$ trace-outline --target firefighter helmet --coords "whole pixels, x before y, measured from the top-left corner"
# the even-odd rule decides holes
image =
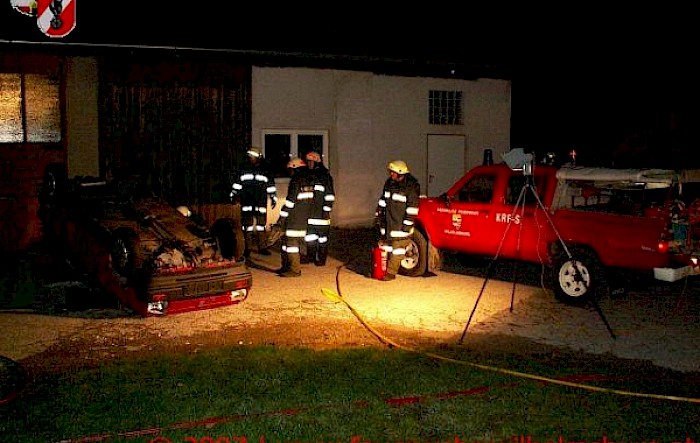
[[[319,163],[321,162],[321,157],[319,153],[315,151],[310,151],[306,154],[305,159],[308,161],[313,161]]]
[[[179,213],[186,217],[190,217],[191,216],[191,212],[189,208],[186,206],[179,206],[176,208]]]
[[[306,163],[301,158],[295,157],[290,160],[287,164],[287,168],[294,169],[307,166],[306,165]]]
[[[390,162],[389,162],[387,166],[388,170],[396,173],[402,175],[409,173],[409,169],[407,164],[403,161],[399,160],[395,160]]]
[[[259,148],[255,147],[251,147],[247,152],[247,155],[252,158],[261,158],[262,156],[262,150]]]

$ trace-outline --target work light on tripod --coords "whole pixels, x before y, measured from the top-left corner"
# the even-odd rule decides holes
[[[522,148],[515,148],[502,155],[504,162],[513,170],[518,171],[522,171],[524,175],[528,176],[532,175],[533,167],[533,155],[530,153],[525,153]]]

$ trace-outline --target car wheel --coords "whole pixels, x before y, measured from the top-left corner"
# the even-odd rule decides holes
[[[413,277],[425,275],[427,271],[428,263],[428,257],[429,253],[428,248],[428,241],[421,231],[415,231],[409,244],[406,249],[406,254],[403,260],[401,261],[400,274]]]
[[[64,165],[59,163],[53,163],[48,165],[44,172],[42,183],[41,193],[40,194],[45,201],[49,202],[56,199],[66,191],[68,181],[66,169]]]
[[[133,276],[135,265],[135,249],[136,235],[133,231],[126,229],[120,229],[114,233],[112,241],[111,254],[112,267],[119,275],[125,278],[129,278]]]
[[[54,224],[60,199],[65,193],[68,187],[68,181],[67,174],[64,164],[54,163],[47,166],[43,174],[39,197],[40,204],[38,214],[42,224],[44,239],[50,244],[56,242],[59,235]]]
[[[581,250],[574,250],[570,259],[564,252],[557,255],[553,261],[552,272],[552,285],[555,297],[559,300],[568,304],[579,305],[586,303],[593,299],[599,287],[602,287],[604,278],[601,264],[596,255],[592,252]]]
[[[39,196],[40,202],[40,212],[44,215],[48,215],[50,210],[56,206],[60,198],[67,191],[68,183],[67,173],[64,164],[53,163],[47,166],[44,172]]]
[[[215,221],[210,230],[212,235],[216,238],[221,256],[227,259],[231,259],[237,257],[237,247],[238,243],[236,237],[235,225],[231,219],[220,219]]]

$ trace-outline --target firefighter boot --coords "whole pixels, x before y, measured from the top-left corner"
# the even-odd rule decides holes
[[[306,248],[306,254],[302,259],[302,264],[305,263],[311,263],[316,261],[317,249],[317,245],[314,241],[314,243],[307,243]]]
[[[327,261],[328,249],[328,248],[327,244],[323,244],[318,247],[316,255],[315,265],[318,266],[325,266]]]
[[[297,252],[292,254],[288,254],[287,259],[288,268],[283,272],[279,273],[279,277],[297,277],[301,276],[301,269],[300,256]]]
[[[252,232],[245,232],[244,237],[245,248],[243,254],[246,258],[250,256],[251,248],[252,245],[254,240],[254,237]]]
[[[279,275],[286,273],[290,269],[288,254],[284,251],[283,250],[281,254],[282,262],[281,266],[278,270],[274,271]]]
[[[271,252],[268,250],[267,241],[268,240],[266,232],[260,232],[257,239],[258,241],[258,254],[262,255],[267,256],[271,255]]]

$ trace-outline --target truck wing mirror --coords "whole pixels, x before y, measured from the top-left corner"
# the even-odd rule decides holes
[[[440,197],[444,202],[447,207],[449,207],[450,206],[451,200],[447,192],[445,192],[441,194]]]

